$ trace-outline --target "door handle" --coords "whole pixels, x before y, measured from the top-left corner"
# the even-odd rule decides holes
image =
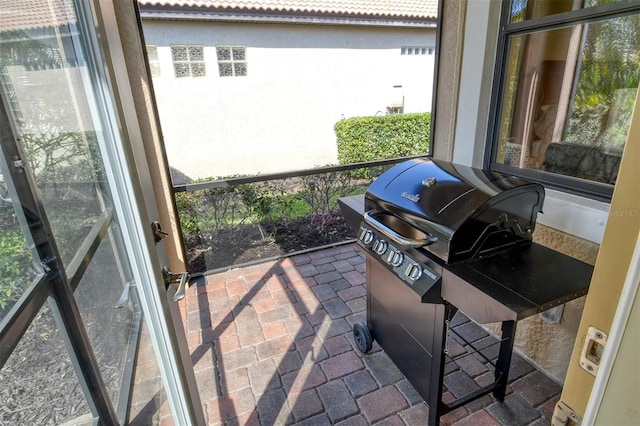
[[[169,235],[167,232],[163,231],[161,225],[158,221],[155,221],[151,223],[151,226],[154,237],[154,241],[156,245]]]
[[[163,275],[166,289],[170,285],[174,283],[178,283],[178,286],[172,300],[177,301],[182,300],[185,296],[186,284],[189,280],[190,276],[188,272],[176,273],[172,273],[169,268],[165,266],[162,270]]]

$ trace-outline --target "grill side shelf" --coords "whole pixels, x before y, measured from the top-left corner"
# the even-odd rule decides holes
[[[570,301],[586,294],[590,283],[593,267],[576,259],[535,243],[527,245],[482,259],[476,259],[445,266],[442,293],[442,297],[480,323],[484,323],[509,320],[519,320]]]
[[[338,204],[348,226],[356,232],[359,228],[363,215],[365,211],[364,194],[346,197],[342,197],[338,199]]]

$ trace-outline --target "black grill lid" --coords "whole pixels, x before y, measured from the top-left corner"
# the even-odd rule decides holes
[[[365,196],[365,209],[379,215],[391,214],[438,239],[426,248],[448,262],[474,256],[523,240],[530,240],[535,224],[537,213],[541,210],[544,197],[544,189],[541,185],[510,176],[433,159],[421,158],[407,161],[397,165],[381,175],[369,188]]]

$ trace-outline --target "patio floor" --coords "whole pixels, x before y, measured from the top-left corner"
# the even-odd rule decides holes
[[[365,260],[353,243],[199,278],[187,291],[186,302],[181,306],[201,398],[209,424],[312,425],[360,425],[371,424],[400,425],[426,425],[428,407],[387,355],[374,343],[373,351],[363,356],[356,348],[351,329],[353,323],[366,320]],[[514,353],[506,399],[500,403],[489,394],[443,416],[440,423],[448,425],[548,425],[562,387]],[[491,382],[494,372],[477,353],[446,363],[444,400],[461,396]],[[467,341],[482,348],[497,340],[459,313],[454,319],[452,329]],[[450,354],[465,352],[464,343],[453,333],[449,345]],[[484,351],[490,359],[497,357],[497,344]]]

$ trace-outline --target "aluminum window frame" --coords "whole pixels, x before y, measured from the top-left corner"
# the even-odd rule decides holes
[[[592,23],[627,16],[640,14],[640,4],[634,0],[623,0],[605,5],[579,9],[573,11],[510,23],[511,12],[513,0],[503,2],[501,11],[499,31],[496,54],[496,62],[494,70],[484,161],[483,165],[484,169],[508,174],[521,177],[541,183],[550,188],[602,201],[610,201],[613,193],[614,185],[606,184],[535,169],[527,169],[495,162],[497,156],[500,125],[499,121],[502,113],[502,104],[506,90],[507,66],[506,59],[510,46],[510,41],[515,37],[542,31],[549,31],[569,27],[573,25]],[[574,80],[579,75],[575,73]]]
[[[82,244],[75,256],[83,261],[75,262],[74,271],[68,271],[63,264],[41,200],[27,163],[14,163],[12,167],[6,159],[17,158],[27,158],[18,146],[13,120],[9,116],[4,95],[0,91],[0,123],[2,144],[0,144],[1,156],[8,178],[15,187],[14,202],[20,204],[20,209],[16,209],[16,215],[28,210],[30,216],[25,218],[28,225],[27,238],[37,243],[35,248],[34,261],[41,261],[42,271],[26,289],[17,302],[0,322],[0,368],[2,368],[46,302],[50,300],[49,306],[56,320],[61,337],[67,347],[74,368],[95,421],[99,419],[107,423],[115,423],[119,421],[114,405],[109,401],[108,392],[73,293],[74,289],[67,272],[72,272],[76,287],[104,235],[102,231],[111,221],[111,214],[107,213],[99,223],[100,232],[92,232],[87,237],[86,244]]]

